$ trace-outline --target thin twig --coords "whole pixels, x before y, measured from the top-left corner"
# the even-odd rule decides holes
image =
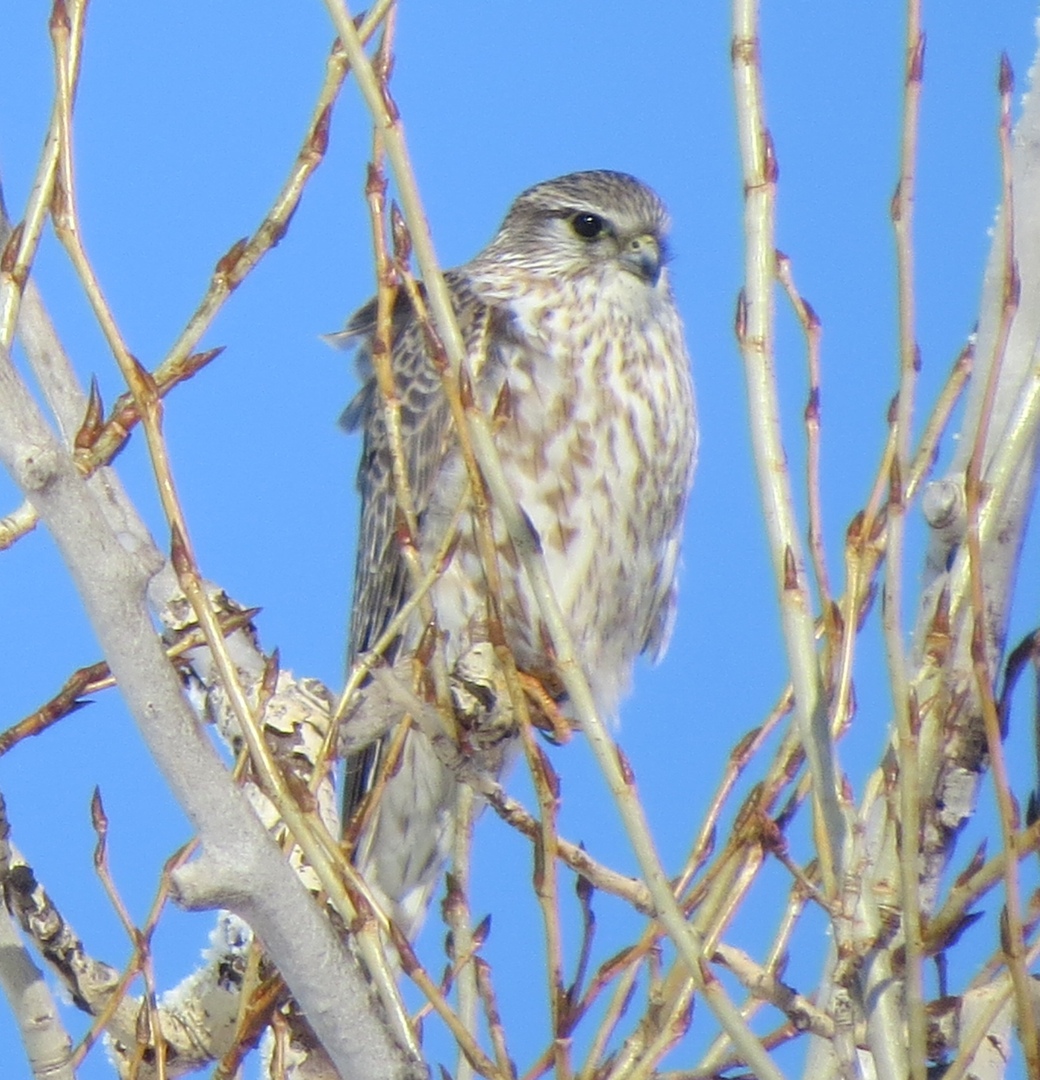
[[[923,980],[919,890],[921,818],[917,736],[921,726],[915,698],[911,695],[902,627],[904,550],[906,502],[905,483],[910,466],[912,423],[920,358],[916,335],[913,221],[917,146],[925,47],[919,0],[908,0],[905,55],[903,113],[899,178],[890,208],[896,238],[900,373],[899,388],[892,419],[895,447],[889,482],[882,621],[898,743],[898,846],[901,900],[906,955],[904,1000],[908,1035],[907,1063],[912,1080],[924,1080],[926,1060],[926,1023]],[[878,991],[884,997],[892,998],[895,987]]]
[[[809,543],[820,606],[824,612],[830,611],[832,599],[824,545],[824,531],[820,484],[821,434],[820,416],[821,404],[821,379],[820,346],[822,329],[819,319],[811,305],[802,297],[795,285],[789,257],[778,251],[776,255],[777,277],[784,289],[799,321],[805,339],[809,382],[809,394],[804,414],[807,452],[806,461],[807,481],[806,485],[809,520]]]
[[[774,364],[773,285],[776,263],[774,238],[775,194],[778,169],[773,141],[766,126],[758,44],[758,0],[734,0],[732,60],[745,197],[744,225],[746,238],[745,281],[738,303],[736,330],[747,380],[753,449],[775,581],[779,594],[783,632],[794,689],[796,722],[808,758],[814,811],[814,835],[828,895],[836,892],[845,832],[844,816],[838,801],[837,767],[815,645],[815,632],[802,552],[782,438]]]
[[[58,69],[64,75],[59,80],[60,91],[54,102],[44,147],[31,190],[22,224],[17,226],[7,245],[13,256],[9,258],[5,248],[4,271],[0,278],[0,346],[5,352],[10,350],[16,328],[22,291],[28,279],[47,215],[51,210],[58,170],[60,138],[64,102],[74,98],[79,76],[87,0],[54,0],[49,27]]]

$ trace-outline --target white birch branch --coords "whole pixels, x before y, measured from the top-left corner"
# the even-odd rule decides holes
[[[232,784],[181,691],[180,682],[152,628],[144,593],[153,570],[128,554],[68,454],[56,440],[6,355],[0,356],[0,460],[49,528],[72,576],[115,678],[152,754],[202,840],[202,855],[176,877],[182,900],[188,907],[228,907],[252,926],[344,1077],[401,1077],[408,1071],[381,1020],[373,1015],[367,983],[346,946],[284,860],[240,792]]]

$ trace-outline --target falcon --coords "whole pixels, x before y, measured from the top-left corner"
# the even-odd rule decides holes
[[[491,243],[473,260],[444,274],[465,346],[465,367],[476,401],[493,419],[494,440],[512,490],[539,536],[549,578],[601,715],[615,716],[638,654],[663,655],[673,623],[683,515],[694,469],[698,434],[689,359],[666,268],[668,215],[658,195],[630,174],[599,170],[574,173],[530,187],[515,200]],[[432,634],[449,670],[489,641],[490,592],[468,477],[441,375],[430,356],[426,332],[404,290],[393,307],[391,353],[405,468],[417,525],[416,547],[423,567],[439,556],[445,565],[429,592],[434,618]],[[365,805],[389,737],[347,762],[343,821],[365,812],[354,858],[369,887],[408,937],[417,932],[452,845],[456,781],[419,728],[411,726],[374,805]],[[362,387],[343,415],[343,425],[364,435],[358,478],[361,517],[349,645],[350,664],[372,649],[411,594],[413,579],[404,556],[385,405],[372,367],[377,309],[373,299],[353,316],[338,339],[354,346]],[[499,587],[494,602],[519,671],[538,678],[565,714],[566,704],[530,584],[493,505],[490,517]],[[383,657],[394,662],[430,650],[431,629],[416,605]]]

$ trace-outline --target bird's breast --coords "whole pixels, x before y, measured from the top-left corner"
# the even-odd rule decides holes
[[[621,305],[590,305],[586,311],[572,298],[566,304],[531,306],[516,314],[512,334],[497,344],[497,360],[481,388],[485,408],[493,418],[495,440],[511,489],[538,532],[553,590],[590,678],[601,709],[612,711],[624,690],[634,658],[646,646],[662,605],[671,603],[677,538],[694,453],[695,427],[688,361],[677,316],[650,319]],[[537,603],[510,540],[497,514],[493,523],[501,582],[500,608],[508,638],[522,667],[535,671],[550,668]],[[457,616],[456,641],[466,649],[486,616],[472,581],[484,578],[475,535],[463,536],[437,592]]]

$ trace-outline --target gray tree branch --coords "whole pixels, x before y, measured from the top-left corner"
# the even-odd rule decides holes
[[[202,841],[203,856],[180,881],[187,906],[228,907],[252,926],[344,1077],[401,1077],[409,1070],[372,1007],[368,986],[357,962],[282,857],[239,790],[234,787],[183,696],[180,683],[152,627],[146,603],[147,583],[155,568],[130,555],[106,521],[97,500],[80,475],[73,460],[51,432],[6,353],[0,356],[0,459],[52,533],[76,585],[108,662],[147,744]]]

